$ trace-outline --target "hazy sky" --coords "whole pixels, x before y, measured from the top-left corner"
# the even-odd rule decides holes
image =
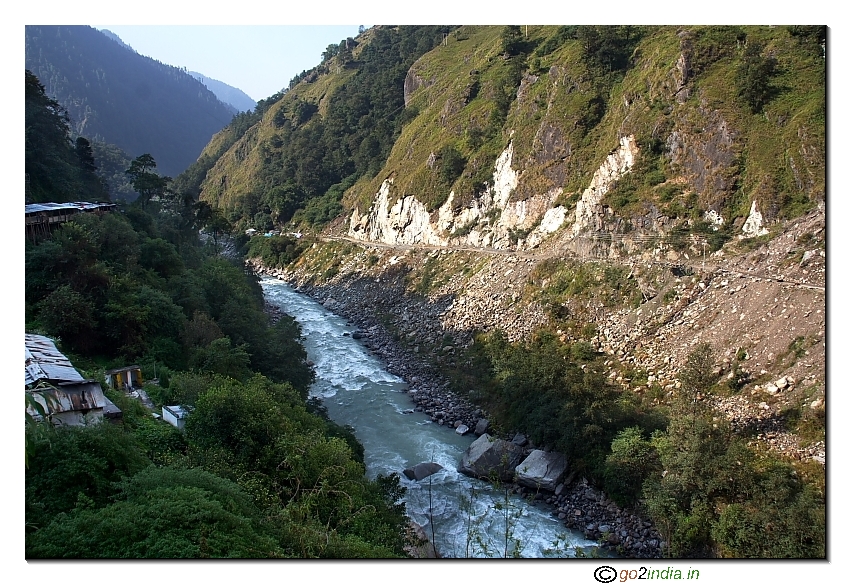
[[[321,62],[321,53],[332,43],[336,44],[347,37],[357,37],[359,25],[216,25],[124,25],[92,24],[93,28],[110,30],[139,53],[167,64],[197,72],[240,89],[256,101],[269,97],[287,85],[290,79],[304,70],[308,70]]]

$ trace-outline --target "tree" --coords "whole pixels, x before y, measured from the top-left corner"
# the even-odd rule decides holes
[[[717,383],[719,376],[715,369],[715,359],[712,346],[708,343],[701,343],[688,355],[687,360],[679,375],[682,397],[677,402],[680,406],[684,407],[691,413],[696,413],[697,409],[702,409],[701,403],[706,392]]]
[[[82,137],[78,137],[75,142],[75,150],[81,166],[84,170],[94,174],[97,169],[94,156],[90,142],[86,139]]]
[[[215,252],[219,253],[219,241],[222,236],[229,235],[233,230],[233,226],[223,213],[220,208],[214,208],[210,210],[205,222],[204,226],[210,233],[213,239]]]
[[[515,25],[510,25],[503,28],[501,37],[502,49],[503,54],[507,57],[515,56],[521,54],[525,49],[525,43],[522,32],[520,27]]]
[[[134,188],[139,194],[139,202],[143,208],[151,201],[153,197],[163,197],[168,191],[168,184],[173,180],[169,177],[161,177],[154,170],[156,167],[156,163],[153,157],[149,154],[143,154],[131,162],[130,167],[125,171],[130,177],[130,181]]]
[[[25,167],[27,182],[26,202],[60,202],[78,200],[108,200],[108,192],[95,173],[96,168],[90,146],[83,137],[72,143],[70,137],[70,120],[66,110],[56,101],[48,97],[44,87],[35,75],[26,70],[25,89]]]
[[[605,484],[605,491],[618,503],[622,505],[634,504],[640,496],[644,480],[660,467],[657,454],[650,441],[644,438],[643,433],[640,427],[630,427],[619,432],[611,444],[611,453],[607,456],[603,472]]]
[[[449,188],[461,175],[466,165],[466,161],[460,152],[454,147],[450,145],[446,145],[439,150],[439,175],[442,182]]]
[[[745,49],[742,62],[736,72],[736,80],[738,87],[738,93],[748,105],[752,113],[759,113],[767,102],[772,98],[774,90],[771,84],[771,79],[776,70],[777,64],[776,58],[772,56],[764,56],[763,51],[763,46],[756,42],[750,42]]]
[[[100,509],[81,508],[60,517],[49,525],[27,538],[26,558],[202,558],[223,557],[246,558],[271,558],[283,556],[274,539],[260,529],[260,515],[250,498],[237,484],[200,469],[156,468],[151,467],[122,483],[118,501]]]
[[[121,478],[132,475],[150,463],[137,449],[134,438],[120,427],[109,423],[100,423],[83,427],[59,427],[43,433],[32,449],[26,474],[27,522],[37,527],[44,526],[60,513],[72,511],[82,500],[87,504],[104,505],[117,490],[117,485]]]
[[[93,302],[88,298],[74,291],[67,285],[62,285],[45,298],[39,305],[41,322],[45,327],[47,332],[60,338],[76,350],[85,354],[90,354],[96,339],[95,327],[96,321],[94,317],[95,309]]]

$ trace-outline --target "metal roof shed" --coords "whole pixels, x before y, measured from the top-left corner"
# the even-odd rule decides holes
[[[93,380],[83,378],[74,368],[71,363],[56,347],[52,340],[44,336],[25,334],[25,391],[42,409],[48,415],[51,422],[57,425],[82,425],[99,421],[105,416],[110,419],[121,419],[121,410],[104,395],[100,384]],[[27,403],[27,412],[33,417],[40,418],[40,414],[32,403]]]

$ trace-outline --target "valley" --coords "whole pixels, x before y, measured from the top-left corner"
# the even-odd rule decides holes
[[[827,357],[826,26],[562,26],[374,26],[327,48],[320,63],[220,130],[189,169],[105,220],[132,223],[133,236],[118,242],[130,260],[80,248],[90,267],[67,285],[35,268],[54,264],[53,247],[71,255],[76,241],[110,240],[113,229],[93,218],[62,228],[49,242],[28,248],[28,329],[61,331],[96,360],[95,344],[116,336],[119,267],[133,273],[132,302],[154,298],[169,327],[146,321],[110,350],[110,359],[166,363],[182,381],[151,390],[159,399],[180,398],[206,407],[180,446],[149,445],[154,466],[175,458],[221,475],[247,490],[257,518],[286,514],[285,530],[260,528],[275,556],[387,556],[400,552],[405,494],[410,517],[423,528],[436,507],[413,478],[398,483],[374,473],[428,461],[424,452],[404,444],[402,454],[386,449],[386,433],[428,441],[403,425],[408,417],[457,449],[474,432],[517,456],[506,479],[491,467],[490,482],[575,534],[571,544],[634,558],[822,558],[826,557]],[[270,399],[306,431],[294,445],[274,419],[274,442],[248,432],[251,448],[218,425],[215,409],[244,389],[257,404]],[[342,480],[354,475],[362,504],[385,497],[360,523],[347,523],[344,502],[323,486],[325,471]],[[519,460],[536,454],[569,467],[542,490],[520,484]],[[89,337],[56,318],[55,306],[67,304],[80,314],[98,314]],[[269,473],[257,483],[216,460],[223,447],[242,469],[259,463]],[[310,510],[314,493],[342,535],[323,544],[325,517]],[[315,541],[300,550],[295,540],[303,519]],[[311,350],[310,363],[291,344],[299,329]],[[446,498],[443,519],[470,513]],[[439,478],[475,490],[452,469]]]

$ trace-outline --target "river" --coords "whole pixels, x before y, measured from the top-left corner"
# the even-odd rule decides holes
[[[322,399],[330,417],[339,424],[352,426],[359,441],[364,445],[367,473],[372,479],[379,474],[398,473],[407,491],[405,498],[408,514],[433,540],[442,557],[487,557],[520,556],[525,557],[574,556],[576,547],[589,554],[597,545],[565,527],[543,506],[536,506],[519,497],[491,487],[488,483],[465,476],[457,471],[458,462],[475,437],[460,435],[431,421],[424,413],[413,412],[413,405],[402,379],[386,371],[382,362],[350,335],[353,329],[345,319],[335,315],[307,296],[296,292],[284,282],[266,276],[261,281],[267,301],[295,318],[301,326],[308,357],[315,363],[316,379],[310,394]],[[401,471],[417,463],[430,461],[443,465],[443,470],[419,482],[408,480]]]

